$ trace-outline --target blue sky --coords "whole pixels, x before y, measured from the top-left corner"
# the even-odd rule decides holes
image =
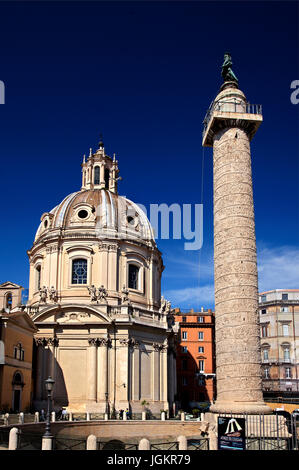
[[[264,121],[252,142],[252,160],[260,291],[275,288],[298,288],[299,255],[298,236],[299,191],[298,144],[299,105],[292,105],[290,83],[299,78],[298,56],[298,2],[201,2],[0,2],[1,29],[0,33],[1,53],[0,79],[5,83],[6,103],[0,106],[1,137],[0,141],[2,210],[0,239],[1,261],[0,282],[10,280],[27,287],[29,266],[26,251],[31,247],[41,214],[51,209],[68,194],[80,189],[82,155],[96,146],[102,131],[107,154],[116,152],[123,180],[119,186],[119,192],[138,203],[195,204],[201,202],[202,152],[201,141],[202,121],[210,103],[216,95],[222,82],[220,74],[224,51],[230,51],[240,86],[250,102],[263,105]],[[204,207],[204,241],[201,251],[184,251],[184,240],[156,240],[164,258],[163,291],[176,307],[213,307],[212,150],[205,148],[203,201]]]

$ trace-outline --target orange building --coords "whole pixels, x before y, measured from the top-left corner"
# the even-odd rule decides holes
[[[13,412],[28,411],[31,405],[32,391],[32,366],[33,336],[37,329],[27,313],[23,309],[12,312],[8,309],[7,313],[3,308],[0,313],[0,411],[5,412]]]
[[[179,338],[177,348],[177,399],[178,407],[186,411],[196,408],[202,408],[211,403],[215,398],[215,343],[214,339],[215,327],[215,315],[211,310],[196,312],[192,309],[184,314],[180,309],[175,309],[174,315],[176,323],[179,323]]]

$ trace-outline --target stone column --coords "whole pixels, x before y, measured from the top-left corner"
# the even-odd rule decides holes
[[[92,338],[88,340],[89,344],[88,353],[88,369],[87,373],[88,377],[87,384],[88,387],[87,392],[87,400],[90,401],[96,402],[97,396],[97,346],[98,338]]]
[[[36,400],[40,401],[43,399],[44,377],[44,366],[43,368],[44,362],[43,358],[44,354],[44,346],[43,339],[41,338],[35,338],[35,343],[37,347],[37,373],[35,391],[35,396]]]
[[[164,409],[168,411],[168,391],[167,370],[167,362],[168,364],[167,355],[168,357],[167,350],[167,343],[165,343],[161,349],[161,353],[160,356],[161,360],[160,367],[161,374],[160,377],[161,377],[160,381],[161,391],[160,396],[164,403]]]
[[[153,345],[154,349],[153,360],[153,397],[154,401],[160,401],[160,350],[162,345],[158,343],[154,343]]]
[[[47,341],[49,349],[50,354],[49,357],[49,374],[55,382],[52,394],[52,399],[53,403],[55,403],[56,387],[56,381],[57,383],[56,376],[56,360],[58,343],[58,339],[55,337],[51,338],[50,337]]]
[[[203,142],[207,146],[213,145],[214,201],[214,254],[216,361],[217,391],[217,400],[210,410],[216,413],[232,412],[241,413],[266,413],[271,411],[263,402],[260,357],[260,339],[258,305],[258,294],[255,227],[252,188],[250,140],[262,119],[260,115],[246,114],[246,100],[244,94],[234,86],[225,85],[215,100],[216,106],[211,111]]]
[[[141,400],[140,399],[140,354],[139,343],[136,343],[134,347],[133,357],[132,364],[132,399],[135,401]]]
[[[100,185],[101,189],[105,188],[105,167],[103,163],[101,164],[100,165]]]
[[[99,344],[100,347],[98,348],[99,354],[99,361],[98,382],[98,400],[106,402],[106,393],[108,393],[108,349],[111,343],[110,339],[100,339]]]

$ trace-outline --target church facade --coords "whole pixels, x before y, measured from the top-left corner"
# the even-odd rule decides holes
[[[117,191],[118,173],[118,161],[106,155],[102,140],[96,152],[90,151],[89,157],[82,164],[82,190],[70,194],[52,210],[43,214],[32,248],[28,252],[30,267],[29,298],[27,310],[38,330],[35,336],[36,353],[34,391],[34,406],[38,409],[45,407],[46,399],[45,380],[50,375],[55,381],[53,400],[54,408],[67,407],[70,411],[104,413],[129,408],[133,414],[141,412],[145,404],[154,415],[163,410],[172,410],[176,392],[176,365],[175,352],[177,332],[170,304],[161,297],[161,276],[164,267],[161,254],[156,245],[152,228],[144,212],[133,202],[119,195]]]

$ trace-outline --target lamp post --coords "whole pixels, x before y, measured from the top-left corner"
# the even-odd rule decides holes
[[[108,417],[109,415],[109,411],[108,396],[108,392],[106,392],[105,395],[106,404],[105,411],[105,415],[106,413]]]
[[[51,397],[53,389],[55,382],[51,377],[47,377],[49,378],[45,381],[45,385],[47,392],[47,410],[46,423],[45,432],[43,436],[42,443],[42,450],[52,450],[52,441],[53,437],[50,430],[50,426],[51,406]]]

